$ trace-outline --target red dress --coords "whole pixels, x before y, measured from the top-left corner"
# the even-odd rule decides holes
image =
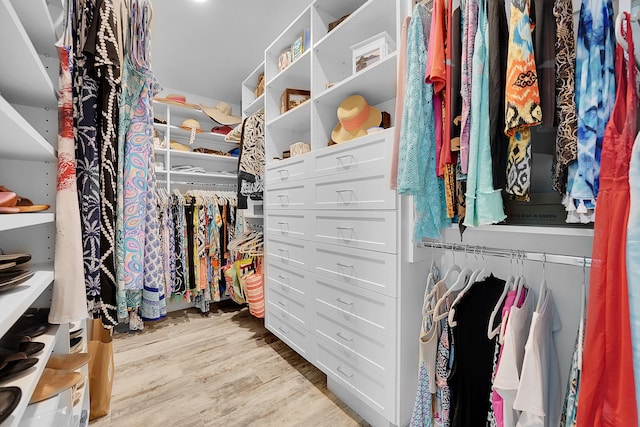
[[[638,426],[638,418],[636,402],[627,287],[626,262],[626,237],[630,198],[628,178],[631,153],[636,132],[636,108],[638,100],[635,85],[636,69],[632,62],[625,77],[623,50],[619,44],[616,49],[616,80],[618,85],[614,109],[605,131],[601,161],[600,191],[597,200],[586,330],[581,381],[579,390],[577,422],[578,426]],[[633,59],[633,41],[627,13],[626,39]]]

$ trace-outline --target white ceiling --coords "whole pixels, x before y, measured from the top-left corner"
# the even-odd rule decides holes
[[[265,49],[313,0],[181,0],[152,0],[153,8],[152,37],[152,66],[156,76],[162,86],[232,103],[241,105],[241,82],[263,61]]]

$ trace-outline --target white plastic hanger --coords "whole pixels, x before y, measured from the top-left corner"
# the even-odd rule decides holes
[[[467,281],[466,285],[458,295],[451,305],[450,309],[448,313],[448,320],[449,326],[454,327],[458,324],[454,319],[455,315],[455,306],[461,301],[464,296],[473,285],[487,275],[488,271],[481,266],[473,271]],[[484,262],[484,256],[483,259]]]
[[[441,313],[440,307],[447,299],[449,295],[453,292],[462,289],[460,288],[455,288],[452,284],[452,286],[448,288],[444,295],[438,300],[434,308],[434,312],[437,314],[434,317],[434,321],[437,321],[447,317],[448,312]],[[452,247],[453,260],[453,264],[450,266],[445,275],[436,285],[437,287],[441,283],[446,283],[453,273],[461,273],[461,268],[455,263],[455,259],[454,248]]]
[[[543,277],[541,281],[538,299],[535,312],[539,312],[545,299],[546,295],[548,289],[546,279],[546,254],[543,254]]]
[[[579,329],[579,339],[580,341],[578,347],[577,362],[581,370],[582,364],[583,349],[584,337],[584,322],[586,299],[586,258],[583,258],[583,281],[581,287],[581,309]]]
[[[514,255],[512,251],[510,259],[511,273],[506,282],[505,283],[503,291],[494,308],[492,312],[489,320],[487,336],[488,336],[488,339],[492,339],[500,334],[502,323],[498,324],[496,328],[492,329],[495,319],[495,317],[501,309],[504,302],[506,298],[508,292],[512,286],[515,281],[515,277],[513,273],[513,259]]]
[[[512,286],[512,290],[516,290],[515,303],[516,305],[519,300],[523,290],[526,286],[524,266],[525,255],[524,251],[517,251],[517,260],[520,264],[521,268],[520,274],[516,276]],[[512,310],[508,310],[504,315],[501,322],[500,329],[499,337],[498,339],[500,344],[503,345],[505,340],[506,328],[511,311]]]
[[[628,52],[629,48],[627,43],[622,33],[623,22],[625,19],[625,11],[621,11],[616,15],[615,28],[615,34],[617,43],[620,44],[625,51]],[[636,22],[640,21],[640,9],[637,9],[630,14],[630,22]],[[640,70],[640,61],[636,55],[635,57],[635,52],[633,52],[636,65]]]

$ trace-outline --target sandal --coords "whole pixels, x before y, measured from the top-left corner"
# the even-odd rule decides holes
[[[21,399],[22,395],[21,389],[18,387],[0,387],[0,424],[4,422],[12,413],[18,405]]]
[[[4,380],[8,378],[18,374],[34,366],[38,362],[39,358],[28,358],[9,362],[0,370],[0,379]]]
[[[0,213],[14,213],[33,212],[37,212],[49,209],[51,205],[35,205],[30,199],[24,198],[11,191],[4,186],[0,186]]]

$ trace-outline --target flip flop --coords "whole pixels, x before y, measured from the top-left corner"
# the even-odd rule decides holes
[[[9,214],[18,213],[20,212],[20,208],[16,207],[0,207],[0,214]]]
[[[72,331],[71,330],[69,336],[70,338],[74,338],[81,337],[82,336],[83,330],[82,328]]]
[[[50,208],[50,205],[23,205],[25,206],[19,205],[21,206],[9,207],[4,207],[0,208],[0,213],[23,213],[38,212],[46,210]]]
[[[11,262],[7,263],[3,263],[5,264],[0,263],[0,271],[2,271],[10,269],[16,266],[17,264],[14,262]]]
[[[7,191],[5,192],[0,191],[0,207],[14,206],[17,202],[17,197],[16,193]]]
[[[4,380],[8,378],[18,374],[34,366],[38,362],[39,358],[28,358],[15,361],[8,362],[6,366],[0,369],[0,379]]]
[[[77,353],[71,354],[51,355],[46,365],[47,368],[62,370],[74,371],[80,368],[88,363],[90,359],[90,355],[87,353]]]
[[[0,275],[0,292],[5,291],[18,285],[28,280],[34,275],[34,271],[18,271],[19,275],[15,276]]]
[[[2,424],[12,413],[18,405],[21,399],[22,395],[21,389],[18,387],[0,387],[0,424]]]
[[[8,263],[13,262],[16,264],[20,264],[25,263],[31,260],[31,254],[23,253],[17,253],[13,254],[4,254],[0,255],[0,264]]]
[[[27,327],[19,331],[15,331],[17,335],[24,335],[29,337],[32,339],[41,335],[48,331],[51,325],[47,323],[48,324],[35,324]]]
[[[50,398],[72,387],[82,380],[83,376],[79,372],[60,370],[45,368],[43,373],[31,397],[30,403],[36,403]]]

